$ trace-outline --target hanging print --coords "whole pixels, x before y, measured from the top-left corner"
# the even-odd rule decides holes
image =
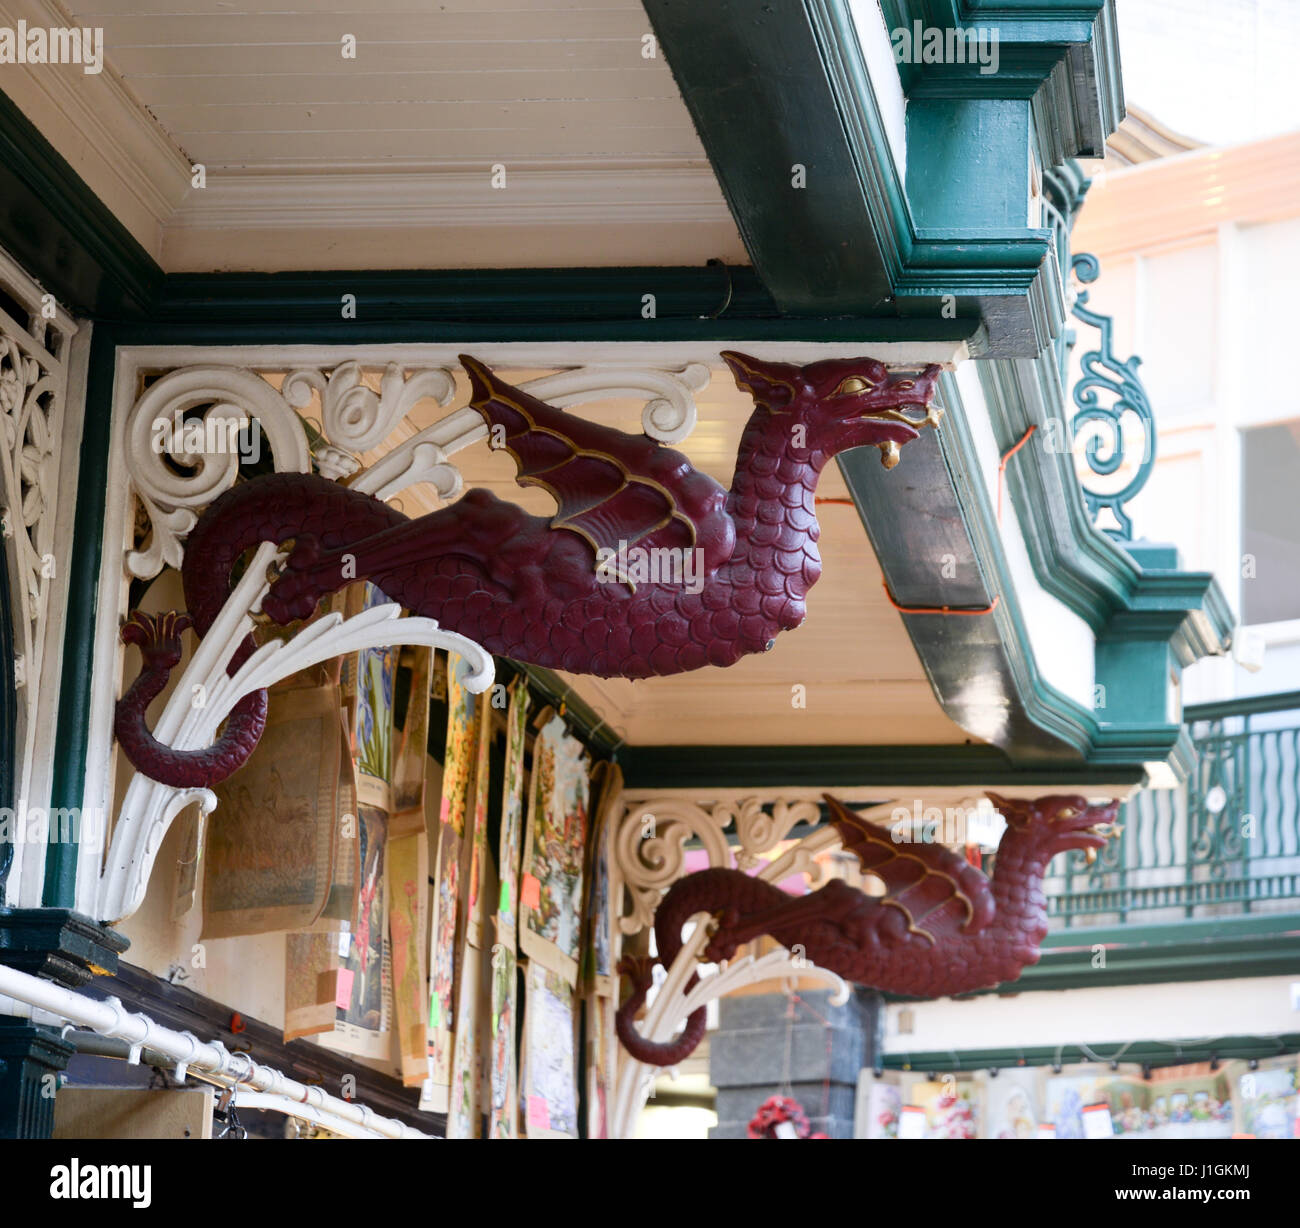
[[[574,992],[567,980],[532,961],[528,966],[525,1023],[525,1052],[523,1078],[526,1135],[530,1138],[559,1137],[578,1138],[575,1044],[576,1025]]]
[[[272,692],[267,724],[258,752],[235,774],[214,788],[219,804],[209,819],[204,874],[202,938],[217,938],[311,927],[326,905],[338,850],[341,738],[338,691],[333,686]]]
[[[359,801],[392,812],[391,784],[393,769],[393,713],[397,650],[390,647],[362,649],[355,657],[355,700],[354,755],[356,762]],[[375,585],[366,583],[361,608],[367,610],[390,602]]]
[[[420,1086],[427,1073],[427,952],[426,933],[429,867],[428,862],[428,844],[420,815],[421,830],[390,836],[388,851],[389,894],[389,931],[392,955],[394,1018],[399,1041],[398,1049],[402,1081],[405,1086]],[[393,819],[394,825],[408,819],[409,814]]]
[[[510,686],[498,863],[500,886],[495,920],[495,941],[491,953],[492,991],[490,1013],[491,1026],[489,1138],[517,1138],[517,1096],[516,1043],[517,893],[523,831],[523,803],[527,715],[531,701],[527,689],[517,677]]]
[[[429,824],[437,839],[437,861],[431,906],[427,1077],[421,1092],[420,1107],[427,1111],[448,1112],[451,1082],[458,925],[463,907],[462,887],[465,820],[473,758],[476,750],[474,697],[462,686],[464,663],[456,653],[446,656],[445,672],[448,713],[441,795],[438,799],[438,822]]]
[[[389,1024],[391,984],[390,949],[387,939],[386,884],[385,860],[388,819],[383,810],[362,804],[358,808],[357,824],[361,859],[361,869],[355,919],[351,928],[338,934],[340,965],[337,981],[336,1018],[334,1033],[322,1037],[322,1043],[356,1055],[385,1058],[390,1052]]]
[[[581,743],[567,734],[563,720],[557,715],[542,728],[535,742],[532,787],[520,892],[521,918],[521,948],[524,954],[562,976],[571,986],[577,983],[582,931],[582,891],[589,783]]]
[[[489,695],[470,696],[475,708],[474,766],[467,818],[472,818],[471,848],[466,881],[466,942],[477,949],[483,945],[483,929],[489,903],[487,890],[489,873],[488,839],[489,755],[493,734]]]

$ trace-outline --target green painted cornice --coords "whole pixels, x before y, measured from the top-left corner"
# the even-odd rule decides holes
[[[1041,163],[1052,167],[1072,157],[1103,157],[1106,138],[1117,128],[1125,113],[1114,0],[925,0],[881,0],[887,29],[912,28],[917,20],[926,28],[987,30],[998,39],[999,61],[997,73],[980,73],[978,64],[900,64],[899,69],[907,98],[944,97],[1031,98]]]
[[[1058,332],[1065,315],[1061,279],[1051,255],[1051,233],[1028,225],[1030,148],[1085,152],[1086,139],[1030,137],[1032,124],[1055,123],[1058,109],[1041,102],[1045,90],[1032,91],[1007,79],[982,88],[974,102],[989,104],[988,113],[967,120],[972,135],[955,157],[944,160],[952,183],[940,201],[923,191],[922,202],[896,166],[847,0],[814,0],[754,8],[729,1],[693,6],[680,0],[643,0],[757,271],[784,314],[900,316],[938,320],[953,312],[983,324],[979,343],[989,354],[1037,354]],[[949,110],[931,106],[932,116],[909,110],[909,148],[923,154],[952,127]],[[982,212],[991,181],[1025,203],[1019,216],[990,224]],[[1068,73],[1066,43],[1056,49],[1058,70],[1041,65],[1041,74]],[[922,102],[966,97],[959,91],[932,91]],[[796,165],[807,173],[803,187],[791,182]],[[981,135],[997,134],[995,156]],[[1096,12],[1075,34],[1095,26]]]

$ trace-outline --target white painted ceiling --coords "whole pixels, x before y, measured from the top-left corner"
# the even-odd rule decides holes
[[[712,257],[745,263],[744,249],[639,0],[133,0],[0,0],[0,14],[32,23],[103,27],[106,70],[94,77],[75,67],[6,68],[3,86],[167,270],[698,264]],[[193,188],[191,165],[202,164],[207,185]],[[348,40],[355,39],[355,59],[343,55]]]

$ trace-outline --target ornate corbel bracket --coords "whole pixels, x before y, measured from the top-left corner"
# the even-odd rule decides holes
[[[430,482],[445,500],[462,489],[454,454],[488,435],[482,416],[472,408],[457,409],[382,453],[385,444],[419,402],[450,403],[457,384],[449,368],[415,368],[351,358],[329,369],[283,364],[278,388],[274,372],[208,364],[177,368],[154,380],[125,412],[117,428],[117,453],[126,468],[125,578],[148,581],[184,562],[186,540],[203,510],[237,480],[248,447],[268,449],[274,470],[349,478],[350,487],[386,500],[417,482]],[[152,736],[177,751],[207,748],[238,700],[314,663],[369,647],[419,643],[455,651],[467,662],[467,689],[482,692],[494,678],[492,656],[468,638],[445,631],[434,618],[403,617],[395,604],[372,608],[346,621],[337,615],[322,617],[286,639],[263,644],[231,677],[226,671],[253,624],[269,586],[267,572],[283,556],[269,543],[260,546],[172,689]],[[209,789],[167,786],[136,772],[126,790],[102,874],[92,893],[97,917],[117,922],[140,907],[159,848],[173,818],[192,802],[211,812],[216,799]],[[662,441],[681,440],[695,422],[694,394],[709,380],[708,367],[695,362],[678,371],[596,366],[558,372],[521,386],[561,407],[601,398],[643,396],[645,430]],[[126,613],[128,585],[118,581],[111,611],[119,621]],[[361,471],[361,455],[378,451],[380,458]],[[367,369],[380,371],[377,391],[366,378]],[[309,433],[305,414],[320,416]]]

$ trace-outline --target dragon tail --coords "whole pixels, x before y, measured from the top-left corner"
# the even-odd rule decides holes
[[[122,641],[139,645],[145,667],[116,705],[114,731],[131,764],[150,778],[178,787],[209,787],[227,778],[250,757],[264,731],[268,696],[263,689],[245,696],[232,710],[221,735],[211,747],[181,752],[156,740],[144,721],[149,704],[164,689],[171,671],[181,658],[181,632],[191,624],[200,638],[211,628],[230,594],[232,569],[246,550],[263,542],[282,544],[298,536],[311,533],[324,547],[333,549],[404,520],[402,514],[365,495],[313,474],[288,473],[234,486],[209,506],[187,539],[182,575],[188,612],[153,616],[133,611],[121,630]],[[256,648],[255,640],[248,635],[234,653],[227,670],[232,676]]]
[[[655,917],[655,937],[660,961],[666,968],[672,965],[682,947],[681,928],[692,917],[705,911],[720,921],[720,934],[747,912],[756,911],[788,899],[779,888],[734,869],[712,868],[678,879],[660,902]],[[624,960],[618,969],[633,978],[633,992],[616,1014],[616,1031],[627,1052],[638,1061],[657,1066],[672,1066],[688,1057],[703,1038],[706,1027],[706,1012],[703,1006],[689,1015],[682,1033],[667,1042],[650,1042],[635,1029],[634,1021],[651,986],[654,961],[632,957]],[[694,974],[686,986],[687,993],[698,981]]]

